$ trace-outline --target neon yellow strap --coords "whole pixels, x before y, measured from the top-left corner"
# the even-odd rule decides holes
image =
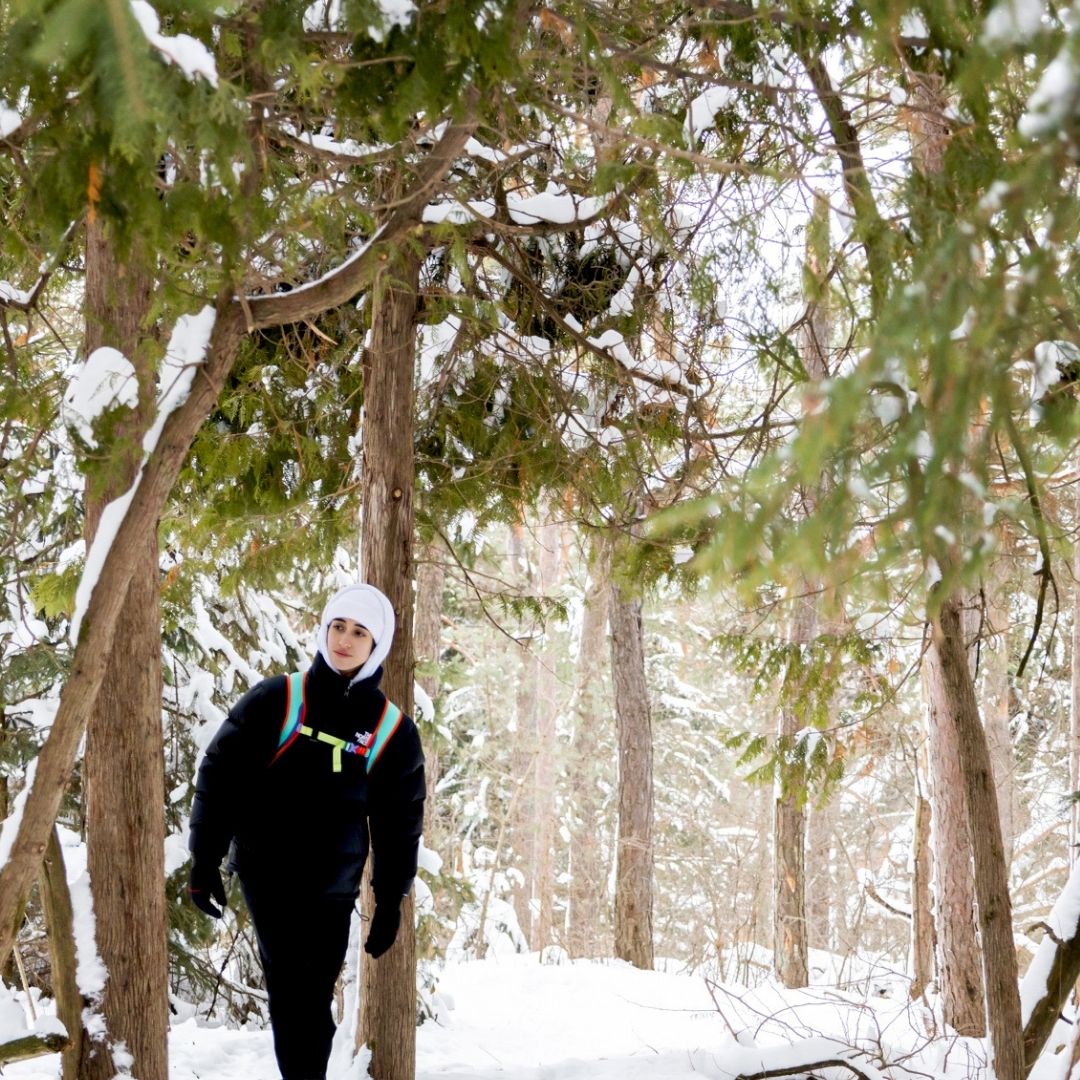
[[[332,761],[333,765],[333,770],[336,774],[342,771],[342,752],[349,745],[345,741],[339,738],[332,736],[320,731],[316,736],[318,740],[330,745],[333,749]]]

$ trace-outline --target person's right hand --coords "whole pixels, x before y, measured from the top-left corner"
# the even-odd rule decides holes
[[[223,909],[226,905],[226,894],[219,867],[205,862],[193,861],[189,881],[189,894],[192,901],[199,909],[216,919],[223,917],[223,911],[214,905],[213,900],[217,901]]]

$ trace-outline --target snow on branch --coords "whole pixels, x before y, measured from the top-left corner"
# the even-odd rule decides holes
[[[782,1077],[802,1077],[826,1069],[844,1069],[859,1080],[886,1080],[885,1074],[869,1061],[865,1053],[836,1040],[818,1036],[785,1046],[763,1048],[725,1047],[723,1054],[723,1075],[730,1076],[731,1080],[769,1080]]]
[[[23,312],[27,312],[34,308],[41,294],[62,257],[68,241],[74,233],[81,221],[77,220],[70,223],[63,235],[55,253],[42,267],[34,284],[29,290],[22,290],[6,281],[0,280],[0,308],[9,308]],[[0,107],[0,130],[2,130],[4,109]]]
[[[166,352],[161,371],[157,415],[143,438],[143,460],[132,484],[127,491],[105,507],[88,554],[76,593],[75,608],[71,619],[70,640],[77,644],[82,621],[108,554],[142,479],[146,462],[155,449],[168,417],[187,400],[197,369],[205,360],[216,315],[215,309],[207,304],[198,314],[181,316],[177,321]],[[112,369],[102,368],[107,377]]]
[[[416,170],[416,180],[377,232],[341,264],[319,278],[284,293],[244,296],[238,300],[244,310],[248,331],[302,321],[352,299],[370,283],[379,262],[386,259],[386,253],[372,254],[376,241],[395,242],[410,228],[419,224],[433,189],[442,184],[451,165],[461,152],[476,125],[474,115],[476,94],[474,90],[466,103],[466,121],[447,125],[435,146]]]
[[[214,59],[208,48],[199,40],[188,34],[169,36],[160,33],[160,20],[156,11],[147,0],[131,0],[132,11],[148,41],[167,62],[176,64],[190,82],[200,75],[215,89],[218,85],[218,75]]]

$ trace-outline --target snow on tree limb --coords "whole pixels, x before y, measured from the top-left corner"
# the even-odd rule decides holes
[[[130,488],[106,506],[86,557],[83,573],[76,591],[75,606],[70,625],[70,639],[77,643],[82,621],[111,546],[122,523],[141,480],[147,460],[154,451],[169,416],[187,400],[197,371],[205,361],[216,316],[215,309],[207,304],[197,315],[184,315],[178,319],[165,354],[161,375],[161,387],[156,418],[143,438],[144,459]],[[105,375],[111,374],[111,369],[105,369]]]
[[[474,93],[467,103],[466,120],[448,126],[428,156],[418,168],[416,181],[372,239],[340,265],[318,279],[286,293],[244,297],[243,304],[247,309],[249,330],[265,328],[305,320],[352,299],[367,286],[372,277],[373,264],[379,260],[369,257],[376,242],[393,243],[418,224],[431,195],[461,152],[476,126],[473,116]]]
[[[1044,1047],[1059,1017],[1061,1009],[1080,976],[1080,862],[1074,866],[1067,883],[1046,920],[1047,931],[1020,983],[1020,990],[1025,1062],[1029,1071]]]

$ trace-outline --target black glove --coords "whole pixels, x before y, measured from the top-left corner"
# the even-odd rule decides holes
[[[395,941],[401,921],[400,903],[393,904],[385,902],[377,903],[371,923],[371,928],[364,946],[366,952],[374,958],[378,958],[388,951]]]
[[[222,908],[226,906],[226,894],[219,867],[208,862],[193,861],[190,875],[189,894],[192,901],[199,909],[214,918],[222,918],[223,912],[211,902],[215,899]]]

